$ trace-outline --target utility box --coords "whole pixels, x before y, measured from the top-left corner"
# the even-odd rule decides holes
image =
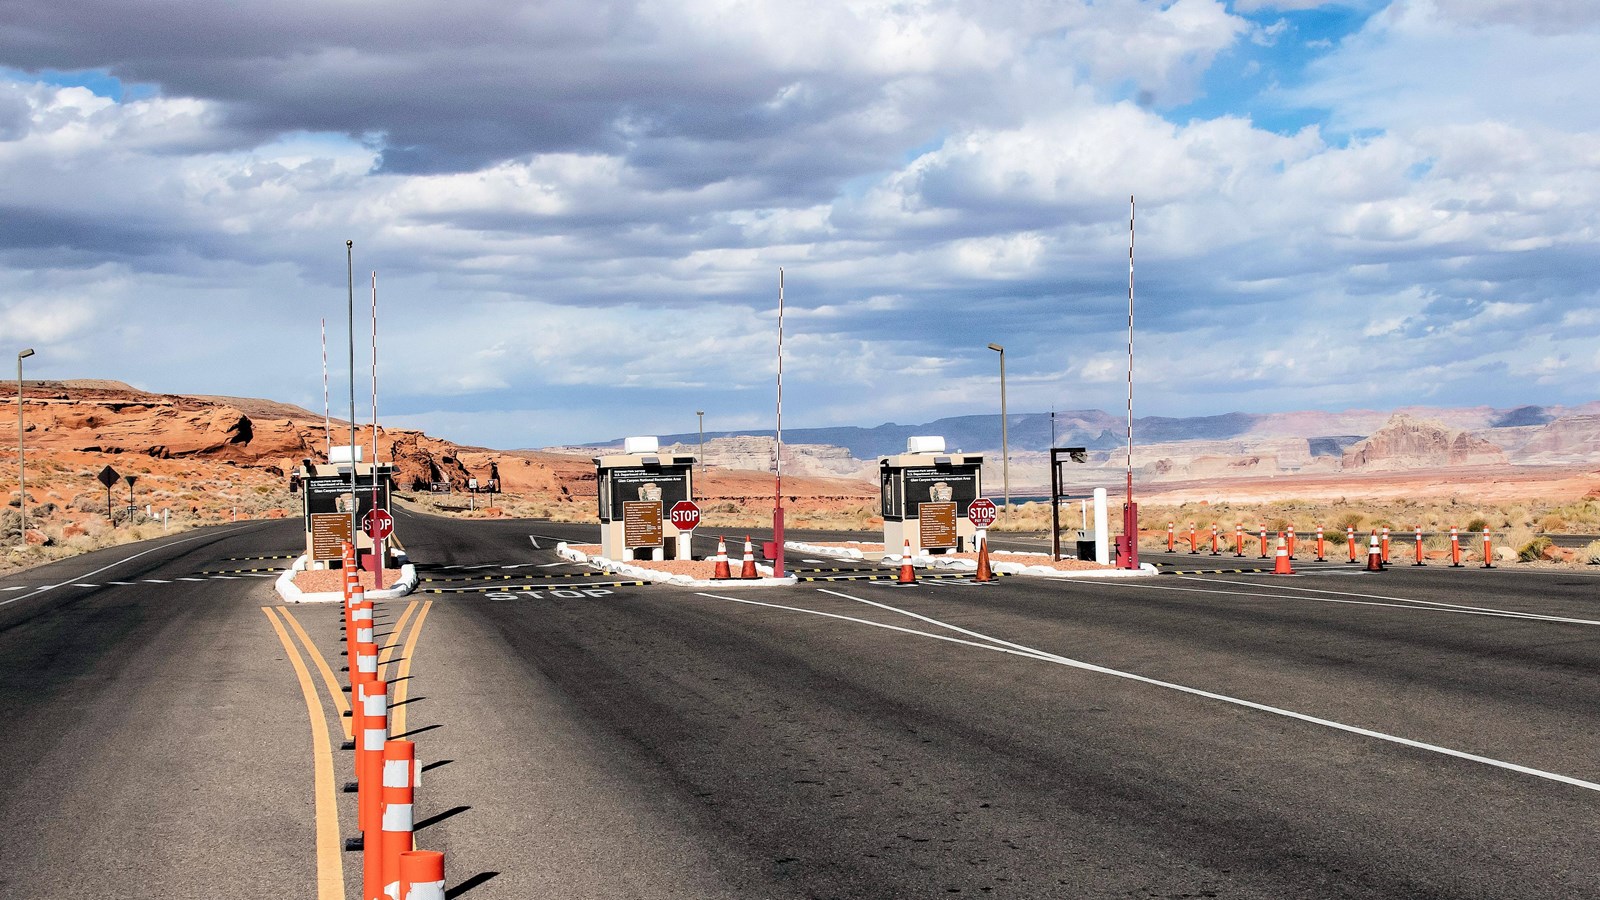
[[[341,563],[341,543],[350,539],[353,511],[358,559],[370,555],[374,544],[361,525],[374,508],[389,512],[393,472],[391,464],[363,462],[361,447],[331,447],[328,463],[318,464],[306,458],[291,474],[291,489],[301,492],[306,553],[312,562],[333,565]]]
[[[624,453],[595,457],[602,555],[615,561],[688,558],[688,540],[677,540],[690,534],[677,529],[666,514],[676,502],[693,499],[693,469],[696,459],[693,455],[660,453],[658,440],[653,437],[635,437],[624,440]]]
[[[906,454],[880,457],[880,490],[886,554],[899,554],[908,540],[914,555],[963,552],[972,548],[976,529],[967,516],[970,503],[982,495],[981,475],[982,455],[946,452],[943,437],[914,436],[908,438]]]

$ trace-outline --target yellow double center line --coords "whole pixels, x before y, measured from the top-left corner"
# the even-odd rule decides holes
[[[317,900],[345,900],[336,789],[334,784],[333,751],[324,705],[300,649],[301,645],[317,668],[338,715],[344,739],[351,738],[351,720],[343,715],[351,708],[337,677],[311,638],[287,607],[261,607],[272,625],[297,676],[310,721],[312,735],[317,859]],[[433,601],[410,601],[381,653],[378,671],[380,679],[405,631],[407,623],[416,612],[396,673],[397,686],[391,694],[391,734],[405,734],[406,706],[410,670],[420,630]],[[285,622],[300,640],[298,646],[284,627]]]

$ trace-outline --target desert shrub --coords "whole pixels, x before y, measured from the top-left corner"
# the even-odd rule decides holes
[[[1541,517],[1538,522],[1538,530],[1545,533],[1563,533],[1568,528],[1568,524],[1564,517],[1556,513],[1550,513]]]
[[[1343,532],[1348,528],[1352,528],[1358,531],[1362,530],[1366,516],[1359,512],[1353,511],[1349,511],[1339,515],[1335,520],[1335,526],[1338,532]]]
[[[1548,538],[1541,535],[1522,545],[1518,551],[1518,560],[1525,562],[1539,560],[1544,551],[1552,546],[1553,542]]]
[[[1582,552],[1580,557],[1589,564],[1594,565],[1600,565],[1600,540],[1597,540],[1587,545]]]
[[[1464,529],[1465,531],[1475,533],[1480,533],[1484,528],[1489,527],[1489,521],[1482,516],[1476,516],[1467,522]]]

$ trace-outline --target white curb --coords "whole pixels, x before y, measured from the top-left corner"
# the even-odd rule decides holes
[[[559,542],[556,548],[557,555],[574,563],[584,564],[601,571],[631,578],[676,586],[728,589],[735,588],[789,586],[798,583],[797,577],[773,578],[771,567],[757,564],[757,570],[766,577],[754,579],[709,580],[695,579],[687,575],[667,573],[598,556],[591,556],[569,548],[567,542]]]
[[[302,554],[292,563],[291,567],[277,578],[274,585],[277,592],[286,603],[331,602],[342,602],[343,592],[303,592],[294,583],[295,576],[309,565],[309,556]],[[366,591],[366,597],[373,600],[400,599],[414,591],[418,583],[418,576],[414,566],[408,562],[402,562],[400,578],[389,589]],[[396,559],[405,560],[404,554],[398,554]]]

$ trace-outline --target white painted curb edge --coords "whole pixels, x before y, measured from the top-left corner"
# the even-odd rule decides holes
[[[1138,570],[1115,569],[1095,570],[1059,570],[1048,566],[1024,564],[997,559],[991,554],[991,570],[1004,574],[1051,578],[1084,579],[1145,577],[1159,575],[1159,571],[1151,564],[1142,564]],[[976,560],[952,559],[943,556],[919,555],[912,558],[912,564],[917,567],[955,569],[971,571],[976,569]],[[864,558],[858,550],[805,544],[801,542],[786,542],[787,549],[844,559],[859,560]],[[892,568],[903,562],[900,555],[885,555],[877,562]],[[1042,553],[1028,553],[1016,555],[1049,556]]]
[[[277,578],[274,585],[277,592],[286,603],[339,602],[344,598],[342,592],[303,592],[294,583],[295,576],[307,567],[309,560],[307,555],[302,554],[292,563],[291,567]],[[366,592],[367,598],[375,600],[400,599],[414,591],[418,583],[418,577],[414,565],[406,562],[401,565],[401,575],[391,588]]]
[[[692,578],[686,575],[666,573],[598,556],[590,556],[570,548],[566,542],[559,542],[556,548],[557,554],[564,559],[609,573],[647,581],[677,586],[726,589],[756,587],[790,586],[799,582],[796,577],[773,578],[771,567],[757,564],[757,571],[766,576],[758,579],[706,580]]]

